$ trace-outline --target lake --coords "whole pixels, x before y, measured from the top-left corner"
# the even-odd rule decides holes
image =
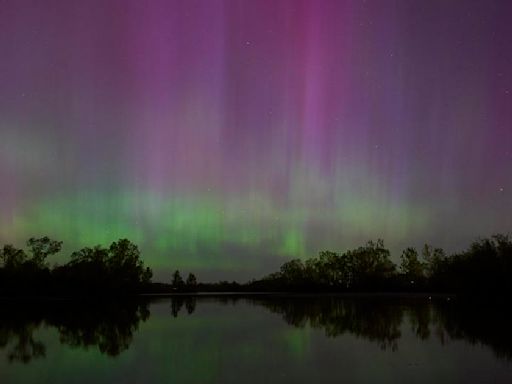
[[[0,383],[330,383],[512,383],[512,348],[511,317],[504,309],[495,305],[463,304],[452,298],[366,296],[350,297],[324,296],[258,296],[240,297],[227,295],[212,297],[181,296],[109,303],[92,303],[85,301],[1,301],[2,313],[0,321]]]

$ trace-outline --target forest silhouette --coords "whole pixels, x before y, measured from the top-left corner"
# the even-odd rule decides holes
[[[72,253],[70,261],[63,265],[50,268],[47,262],[48,257],[57,253],[61,250],[62,242],[53,240],[47,237],[29,239],[27,243],[28,253],[11,245],[4,245],[0,253],[2,264],[0,271],[0,292],[7,296],[32,295],[71,296],[76,295],[95,296],[108,294],[123,295],[133,295],[144,291],[151,282],[152,273],[151,269],[144,266],[138,247],[127,239],[121,239],[113,243],[107,248],[98,245],[91,248],[86,247]]]
[[[512,239],[507,235],[498,235],[474,241],[465,251],[448,256],[443,249],[424,245],[420,252],[413,248],[407,248],[401,253],[399,266],[391,260],[391,253],[385,246],[383,240],[369,241],[363,246],[343,252],[323,251],[317,256],[306,260],[296,259],[285,262],[278,271],[244,284],[234,282],[200,283],[192,272],[184,280],[177,269],[166,283],[152,283],[152,270],[144,265],[139,247],[127,239],[121,239],[106,247],[101,246],[87,247],[71,253],[69,262],[50,268],[47,259],[61,251],[62,242],[45,237],[29,239],[26,244],[27,250],[19,249],[9,244],[0,249],[0,295],[5,297],[16,296],[75,296],[135,295],[142,293],[191,293],[199,291],[212,292],[347,292],[438,292],[472,296],[504,297],[512,293]]]
[[[424,245],[420,253],[414,248],[408,248],[403,251],[400,257],[401,262],[398,266],[392,262],[389,251],[384,245],[383,240],[369,241],[366,245],[341,253],[330,251],[321,251],[318,256],[305,261],[294,259],[283,264],[278,271],[247,285],[253,290],[300,291],[370,292],[381,291],[400,292],[441,292],[475,296],[507,296],[512,293],[512,241],[509,235],[498,234],[491,237],[474,241],[467,250],[448,256],[443,249]]]

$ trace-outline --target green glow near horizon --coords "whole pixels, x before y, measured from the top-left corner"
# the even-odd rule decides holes
[[[390,214],[380,217],[383,202],[356,196],[355,192],[346,188],[334,197],[334,209],[326,210],[304,204],[305,194],[309,194],[309,198],[322,199],[327,192],[313,182],[299,187],[285,210],[273,203],[270,195],[251,193],[244,196],[234,196],[227,200],[213,194],[178,196],[157,194],[146,191],[83,191],[78,194],[65,195],[35,204],[16,218],[9,226],[0,227],[7,235],[14,234],[48,235],[65,242],[65,252],[59,256],[58,261],[65,260],[71,249],[98,244],[104,245],[123,237],[128,238],[141,246],[146,263],[154,268],[176,267],[189,268],[217,268],[228,270],[257,268],[258,260],[247,256],[244,251],[263,252],[284,259],[293,257],[306,258],[315,254],[320,250],[340,243],[336,239],[341,231],[344,239],[358,236],[365,240],[363,234],[369,230],[385,234],[388,227],[405,238],[409,227],[416,229],[424,227],[428,221],[425,214],[417,214],[415,221],[411,221],[410,208],[395,206],[389,208]],[[316,219],[322,221],[324,232],[318,233],[318,241],[307,235],[312,230],[308,225]]]

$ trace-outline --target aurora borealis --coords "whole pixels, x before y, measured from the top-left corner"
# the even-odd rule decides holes
[[[455,252],[477,237],[512,229],[512,1],[326,0],[224,1],[2,0],[0,4],[0,242],[22,245],[29,236],[47,235],[65,242],[64,260],[69,249],[127,237],[140,245],[146,264],[154,269],[157,280],[176,268],[195,271],[201,278],[247,278],[268,272],[288,258],[312,256],[322,249],[342,250],[379,237],[396,253],[403,247],[428,242]]]

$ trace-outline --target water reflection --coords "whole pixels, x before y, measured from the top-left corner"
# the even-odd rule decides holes
[[[379,344],[382,349],[390,348],[394,351],[398,349],[403,324],[407,324],[418,339],[424,341],[434,337],[443,345],[449,340],[463,340],[473,345],[479,344],[490,347],[497,357],[512,360],[512,331],[510,327],[512,316],[504,305],[490,304],[482,302],[458,302],[448,299],[428,300],[415,298],[409,299],[366,297],[351,299],[342,299],[334,297],[328,298],[312,298],[264,300],[250,300],[255,304],[261,305],[273,312],[280,314],[288,324],[302,328],[307,325],[313,328],[324,330],[326,337],[335,337],[348,333]]]
[[[74,348],[87,349],[91,347],[97,347],[100,352],[109,356],[116,356],[129,348],[134,335],[138,328],[140,322],[148,319],[150,314],[147,302],[137,301],[123,301],[121,302],[96,303],[86,302],[11,302],[2,304],[2,314],[0,318],[0,349],[7,349],[7,359],[11,362],[18,362],[27,363],[34,359],[46,357],[46,347],[42,341],[35,339],[34,335],[35,331],[44,326],[54,328],[58,331],[60,343]]]
[[[34,330],[40,326],[41,321],[24,321],[18,322],[16,318],[4,318],[1,323],[0,328],[0,348],[6,348],[9,344],[13,344],[7,352],[7,359],[11,362],[19,361],[20,362],[27,363],[34,358],[44,357],[46,354],[46,346],[40,341],[34,339],[33,334]]]
[[[171,312],[173,317],[177,317],[184,305],[188,314],[192,314],[195,311],[197,299],[195,296],[176,296],[171,299]]]
[[[408,329],[417,340],[423,341],[435,338],[440,345],[452,340],[463,340],[472,344],[480,344],[491,348],[499,358],[512,360],[512,334],[510,328],[511,316],[502,307],[495,305],[470,305],[444,299],[440,300],[366,297],[352,298],[326,297],[242,297],[199,298],[192,296],[178,296],[168,300],[168,319],[192,315],[201,304],[232,305],[247,305],[259,307],[279,316],[289,325],[299,329],[305,328],[320,329],[329,339],[348,334],[376,344],[383,350],[398,351],[404,331]],[[82,349],[96,348],[103,355],[116,356],[129,349],[140,324],[150,318],[149,301],[124,301],[104,303],[70,302],[3,303],[0,321],[0,350],[4,350],[7,361],[26,363],[48,355],[44,341],[37,338],[37,330],[47,327],[57,330],[60,344],[70,347]]]
[[[400,328],[403,317],[403,312],[400,308],[381,300],[360,299],[356,300],[341,300],[334,298],[323,298],[317,299],[309,298],[307,299],[277,299],[272,301],[258,300],[252,300],[256,304],[260,304],[275,313],[280,314],[287,323],[296,327],[303,328],[307,325],[313,328],[323,329],[327,337],[337,337],[347,333],[378,343],[383,350],[389,348],[396,350],[398,341],[401,336]]]
[[[477,344],[485,345],[491,348],[497,357],[512,361],[512,314],[508,307],[508,303],[504,303],[492,305],[479,302],[473,305],[451,305],[444,302],[437,305],[436,320],[439,327],[441,327],[448,337],[453,340],[463,340],[474,345]]]
[[[234,305],[241,301],[254,305],[261,306],[274,313],[279,314],[286,323],[297,328],[309,327],[323,330],[327,337],[334,338],[346,333],[378,344],[382,350],[390,349],[394,351],[398,350],[403,324],[408,325],[417,339],[424,341],[434,337],[443,345],[450,340],[463,340],[473,345],[479,344],[490,347],[497,357],[512,360],[512,315],[505,306],[494,303],[476,302],[459,302],[445,298],[431,299],[424,298],[362,297],[355,298],[325,297],[293,297],[254,298],[226,297],[199,299],[205,301],[213,301],[225,305]],[[188,314],[192,313],[196,306],[197,297],[174,297],[171,302],[172,314],[176,318],[184,304]]]

